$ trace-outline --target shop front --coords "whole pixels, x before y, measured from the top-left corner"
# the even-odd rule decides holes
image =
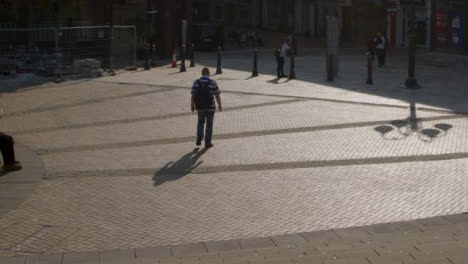
[[[438,51],[443,51],[453,53],[465,53],[467,50],[467,42],[466,40],[468,27],[467,26],[467,9],[468,3],[464,0],[435,0],[434,11],[434,49]]]

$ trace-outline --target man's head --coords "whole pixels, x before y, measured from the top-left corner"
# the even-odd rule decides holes
[[[379,37],[383,36],[382,35],[381,32],[377,32],[376,36],[377,35]]]
[[[210,72],[208,68],[206,67],[205,66],[202,70],[202,76],[206,76],[209,77],[210,76]]]

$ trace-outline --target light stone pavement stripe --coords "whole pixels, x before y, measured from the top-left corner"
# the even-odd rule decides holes
[[[101,103],[102,102],[137,96],[147,95],[157,93],[165,92],[171,90],[168,88],[159,88],[154,90],[146,91],[141,91],[127,94],[111,96],[102,98],[90,99],[82,101],[77,102],[60,104],[49,106],[43,106],[23,111],[14,112],[10,113],[6,113],[4,117],[7,118],[12,116],[25,115],[25,114],[38,113],[48,111],[58,110],[71,107],[81,106],[85,106],[89,104]]]
[[[71,104],[86,101],[92,99],[105,98],[109,97],[129,94],[137,92],[150,91],[161,88],[147,85],[116,85],[112,83],[100,83],[99,85],[95,85],[91,80],[86,82],[67,82],[63,84],[56,84],[50,83],[44,88],[25,91],[17,91],[14,93],[4,93],[0,94],[0,102],[7,116],[10,113],[29,111],[29,110],[39,108],[65,104]]]
[[[345,160],[350,159],[382,158],[433,155],[464,153],[468,152],[468,119],[455,119],[454,120],[430,121],[421,124],[420,132],[416,133],[410,132],[407,137],[404,132],[396,127],[384,126],[389,129],[382,136],[381,126],[375,127],[365,127],[320,131],[241,138],[219,140],[215,142],[216,146],[208,151],[199,159],[202,163],[198,168],[216,166],[284,163],[299,162]],[[162,167],[170,161],[177,161],[184,162],[184,158],[192,152],[193,146],[188,143],[176,143],[178,144],[156,145],[75,152],[53,153],[42,156],[48,172],[73,171],[108,170],[135,169]],[[443,125],[449,128],[446,132],[442,131],[438,134],[432,134],[436,127]],[[423,136],[423,132],[435,136],[431,139]],[[235,152],[231,147],[235,145]]]
[[[339,167],[296,169],[256,172],[179,175],[175,178],[168,178],[157,186],[152,185],[153,174],[131,177],[94,177],[83,179],[64,178],[44,181],[21,207],[0,219],[1,249],[20,254],[24,252],[60,252],[106,250],[163,245],[174,245],[199,242],[271,236],[406,220],[466,212],[468,207],[466,168],[468,159],[443,161],[412,162],[396,164],[363,165]]]
[[[161,178],[169,178],[188,173],[199,174],[210,174],[226,172],[240,172],[255,171],[278,170],[301,168],[334,167],[339,166],[371,165],[376,164],[404,163],[411,162],[438,161],[460,159],[464,159],[468,158],[468,152],[464,153],[458,153],[434,155],[407,156],[358,159],[334,160],[275,163],[248,164],[236,165],[214,166],[207,166],[191,168],[187,171],[185,164],[167,169],[164,167],[133,169],[107,170],[93,170],[87,171],[83,170],[71,171],[49,172],[44,178],[49,180],[57,178],[64,178],[68,177],[72,178],[87,177],[109,177],[132,176],[162,172]]]
[[[331,125],[326,126],[306,127],[273,130],[269,130],[223,134],[213,135],[214,140],[239,138],[272,135],[287,134],[328,130],[363,127],[371,126],[384,125],[391,123],[405,122],[405,120],[384,120],[386,121],[365,122],[345,124]],[[134,141],[118,143],[87,145],[89,146],[78,146],[59,148],[35,149],[38,154],[43,155],[50,153],[63,152],[70,152],[92,150],[119,148],[167,144],[188,142],[192,142],[196,139],[195,135],[190,137],[173,138],[150,140]],[[433,117],[425,118],[420,118],[415,121],[419,122],[427,121],[448,120],[468,117],[464,115],[454,115],[452,116]]]
[[[73,129],[91,127],[96,127],[107,126],[115,124],[130,124],[147,121],[154,120],[159,120],[170,119],[180,117],[190,116],[194,114],[190,112],[186,112],[182,113],[179,113],[156,116],[143,117],[139,118],[117,120],[111,121],[106,121],[91,123],[71,125],[58,127],[30,130],[11,132],[18,135],[42,133],[54,131]],[[303,100],[301,99],[290,99],[292,100],[287,100],[272,102],[240,106],[228,107],[223,109],[224,112],[228,112],[233,111],[244,109],[249,109],[267,106],[286,104],[293,103]]]
[[[284,94],[264,93],[247,91],[237,90],[223,90],[224,93],[228,93],[244,95],[266,96],[286,98],[293,98],[325,102],[356,105],[361,105],[378,107],[387,108],[399,108],[406,109],[410,107],[402,105],[383,103],[376,103],[345,100],[326,98],[315,97],[307,96],[300,96],[296,95]],[[181,89],[186,90],[191,88],[182,86],[172,85],[167,84],[163,85],[151,83],[142,83],[107,81],[95,81],[96,82],[102,82],[118,84],[137,85],[148,85],[156,87],[169,87],[175,89]],[[464,112],[455,112],[450,110],[425,107],[420,107],[416,110],[439,113],[464,114],[468,114]],[[413,98],[409,94],[406,99],[409,101]]]
[[[408,118],[409,113],[406,109],[397,109],[378,108],[367,106],[340,104],[326,102],[300,101],[295,103],[269,105],[252,109],[250,108],[216,114],[214,127],[215,137],[223,134],[256,135],[251,132],[266,131],[275,131],[280,130],[286,132],[307,127],[324,127],[333,125],[346,127],[350,123],[357,123],[387,120],[395,120]],[[36,149],[49,149],[86,146],[94,146],[116,144],[123,144],[135,141],[164,142],[163,139],[171,140],[175,138],[188,138],[193,136],[198,116],[194,114],[176,118],[126,123],[105,126],[71,129],[25,135],[19,135],[18,140]],[[437,117],[443,114],[436,113],[418,112],[416,117],[421,118]]]
[[[148,120],[154,120],[189,115],[190,111],[190,93],[184,90],[172,90],[164,92],[107,101],[80,106],[70,107],[58,110],[35,113],[27,115],[15,116],[0,120],[1,129],[12,134],[27,133],[37,133],[50,130],[63,129],[78,127],[101,126],[118,123],[133,123]],[[262,106],[269,103],[280,101],[284,101],[288,102],[302,100],[300,99],[284,99],[266,96],[244,97],[231,94],[222,96],[225,101],[224,106],[226,109],[254,105]]]

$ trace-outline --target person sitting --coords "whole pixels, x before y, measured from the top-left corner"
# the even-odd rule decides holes
[[[14,141],[12,137],[4,133],[0,132],[0,148],[3,158],[4,163],[2,168],[4,172],[13,171],[14,171],[22,169],[22,166],[19,161],[17,161],[15,157],[14,146]]]
[[[0,150],[2,154],[3,158],[3,167],[2,167],[4,172],[13,171],[22,169],[22,166],[19,161],[17,161],[15,157],[14,146],[14,141],[12,137],[2,132],[0,132]],[[0,108],[0,119],[3,115],[3,110],[4,109]]]

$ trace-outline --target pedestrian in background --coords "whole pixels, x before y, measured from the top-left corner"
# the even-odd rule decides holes
[[[386,62],[386,50],[387,46],[386,39],[380,32],[377,32],[376,37],[376,52],[378,60],[378,66],[381,67],[385,66]]]
[[[285,40],[284,40],[279,50],[279,54],[277,57],[277,77],[280,78],[287,78],[288,76],[284,74],[284,68],[285,58],[287,55],[290,49],[290,47],[288,43],[288,39],[287,39]]]
[[[210,74],[209,69],[205,67],[202,70],[202,77],[194,82],[191,91],[191,112],[197,111],[198,115],[197,134],[196,145],[200,146],[204,137],[205,139],[205,148],[209,148],[213,146],[212,141],[213,125],[214,117],[216,109],[215,98],[218,106],[218,111],[222,112],[222,106],[220,92],[216,82],[210,78]],[[205,127],[205,121],[206,123],[206,133],[204,133]]]

